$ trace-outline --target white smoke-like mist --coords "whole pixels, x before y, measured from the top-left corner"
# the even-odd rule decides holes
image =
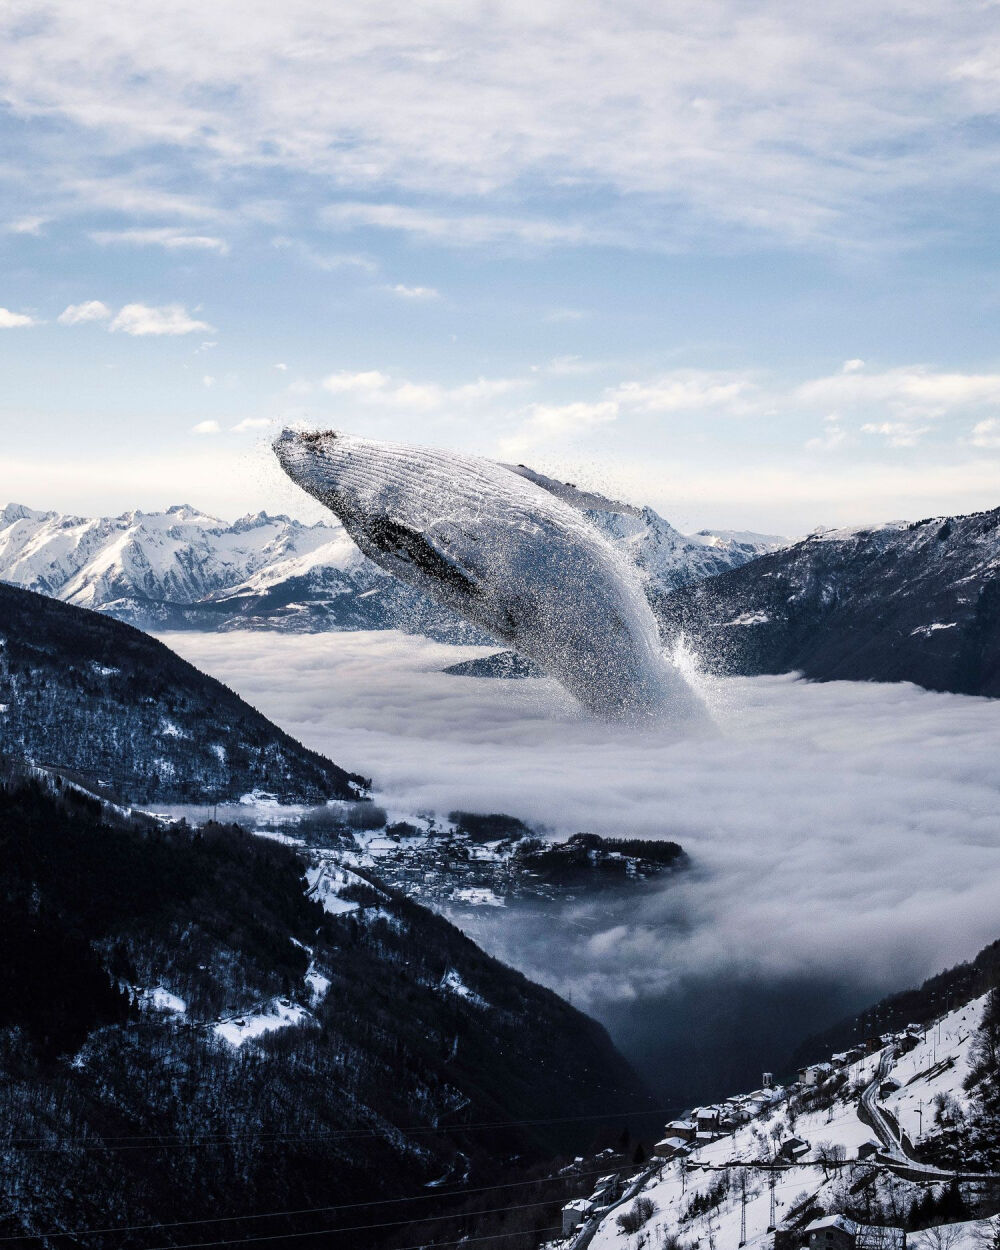
[[[378,799],[396,811],[469,809],[510,813],[564,835],[579,831],[677,839],[692,857],[693,871],[639,897],[625,910],[581,916],[579,943],[553,933],[549,945],[518,946],[518,934],[493,934],[492,947],[584,1006],[661,996],[687,976],[827,977],[875,991],[901,985],[970,955],[1000,931],[1000,702],[927,692],[905,684],[807,683],[792,678],[700,679],[700,689],[714,716],[716,730],[687,737],[669,726],[643,731],[588,720],[552,681],[506,682],[451,677],[439,669],[484,649],[449,647],[391,632],[308,635],[184,633],[165,639],[177,652],[228,684],[306,744],[375,779]]]

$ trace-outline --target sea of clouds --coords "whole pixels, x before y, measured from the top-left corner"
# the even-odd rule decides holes
[[[393,632],[308,635],[239,633],[170,635],[165,641],[199,667],[221,679],[308,745],[375,780],[376,797],[395,812],[471,810],[508,812],[564,836],[577,831],[676,839],[691,856],[691,870],[622,901],[582,902],[568,912],[507,924],[497,908],[465,925],[487,947],[597,1014],[636,1054],[660,1043],[664,1003],[687,1012],[705,1010],[694,985],[725,986],[733,1002],[755,987],[827,988],[806,1014],[818,1026],[869,998],[971,956],[1000,931],[1000,702],[931,692],[906,684],[808,683],[790,676],[743,679],[693,677],[710,712],[708,724],[670,723],[643,730],[591,721],[553,682],[464,679],[440,672],[444,665],[485,650],[450,647]],[[766,1019],[754,1024],[761,1047],[783,1033]],[[719,1027],[740,1027],[738,1012]]]

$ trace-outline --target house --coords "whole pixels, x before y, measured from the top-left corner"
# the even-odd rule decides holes
[[[856,1250],[857,1225],[845,1216],[839,1215],[829,1215],[812,1221],[804,1230],[806,1237],[805,1245],[811,1250]]]
[[[920,1045],[922,1039],[919,1034],[913,1034],[907,1031],[900,1035],[897,1045],[898,1051],[903,1054],[907,1053]]]
[[[865,1055],[865,1047],[858,1045],[848,1049],[846,1052],[848,1063],[852,1064],[862,1059]]]
[[[892,1076],[884,1078],[880,1083],[879,1088],[879,1096],[882,1101],[893,1093],[897,1092],[901,1087],[901,1082]]]
[[[705,1132],[715,1132],[719,1126],[719,1112],[717,1107],[704,1107],[695,1109],[691,1116],[699,1134]]]
[[[693,1140],[697,1130],[695,1123],[691,1120],[682,1120],[674,1120],[666,1124],[665,1129],[665,1133],[667,1137],[677,1137],[681,1138],[685,1141],[689,1141]]]
[[[687,1152],[689,1148],[689,1143],[687,1139],[676,1136],[670,1136],[656,1143],[653,1149],[653,1154],[657,1157],[666,1160],[673,1159]]]
[[[566,1237],[573,1232],[576,1227],[587,1219],[593,1212],[595,1205],[590,1198],[577,1198],[565,1204],[562,1209],[562,1236]]]
[[[716,1130],[697,1132],[695,1139],[694,1145],[699,1146],[707,1145],[719,1139],[720,1133]]]
[[[613,1202],[618,1196],[620,1188],[619,1178],[617,1174],[612,1174],[599,1178],[590,1199],[595,1209],[607,1206]]]
[[[783,1141],[778,1150],[778,1156],[790,1162],[798,1162],[810,1149],[810,1143],[796,1137],[789,1137]]]
[[[873,1140],[869,1140],[858,1145],[857,1158],[860,1161],[870,1158],[878,1153],[879,1147],[878,1143]]]
[[[807,1250],[906,1250],[906,1232],[898,1228],[858,1224],[842,1215],[829,1215],[813,1221],[803,1231],[805,1238],[804,1244]]]
[[[798,1073],[800,1084],[805,1087],[814,1087],[820,1085],[833,1071],[832,1063],[824,1062],[800,1069]]]

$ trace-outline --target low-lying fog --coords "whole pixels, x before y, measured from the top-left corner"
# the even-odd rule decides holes
[[[731,1092],[720,1086],[756,1080],[760,1067],[779,1068],[796,1040],[877,996],[972,955],[1000,931],[1000,702],[925,692],[912,686],[853,683],[810,684],[791,678],[697,679],[716,726],[693,734],[671,725],[643,732],[589,721],[552,682],[464,679],[442,674],[444,665],[486,650],[449,647],[396,633],[300,635],[174,633],[164,640],[197,666],[221,679],[302,741],[350,769],[375,778],[376,797],[395,812],[464,809],[507,812],[565,835],[579,831],[679,840],[692,858],[692,870],[622,903],[522,913],[508,924],[499,908],[464,922],[477,941],[599,1017],[668,1102]]]

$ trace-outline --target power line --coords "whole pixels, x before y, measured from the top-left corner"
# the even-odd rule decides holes
[[[389,1131],[410,1135],[439,1134],[570,1123],[582,1123],[669,1115],[677,1111],[675,1107],[666,1109],[638,1109],[573,1116],[402,1127],[398,1125],[301,1133],[256,1133],[252,1131],[210,1134],[196,1141],[185,1141],[177,1134],[151,1135],[117,1135],[96,1141],[77,1139],[48,1144],[24,1144],[42,1142],[40,1137],[11,1137],[0,1140],[0,1144],[30,1152],[45,1153],[72,1149],[119,1151],[141,1149],[192,1149],[222,1145],[247,1139],[263,1143],[349,1141],[379,1136]]]
[[[397,1250],[438,1250],[442,1247],[462,1245],[492,1241],[527,1235],[536,1236],[562,1231],[559,1225],[535,1230],[520,1230],[504,1233],[473,1237],[462,1237],[444,1242],[427,1243],[397,1248]],[[279,1239],[276,1237],[222,1240],[212,1242],[190,1243],[186,1245],[164,1245],[150,1248],[152,1250],[206,1250],[210,1247],[247,1243]],[[323,1229],[314,1233],[277,1235],[287,1239],[325,1234],[337,1231]]]
[[[365,1231],[377,1231],[439,1221],[451,1218],[467,1218],[535,1209],[553,1205],[554,1200],[550,1200],[450,1215],[434,1215],[412,1219],[403,1219],[351,1226],[331,1227],[288,1233],[275,1233],[256,1236],[222,1239],[210,1242],[184,1243],[162,1248],[165,1250],[193,1250],[200,1246],[216,1246],[247,1242],[266,1242],[291,1238],[302,1238],[324,1235],[337,1235]],[[38,1238],[44,1236],[69,1236],[90,1235],[71,1232],[57,1234],[21,1234],[22,1238]],[[140,1231],[150,1226],[121,1226],[110,1231],[124,1233]]]
[[[610,1164],[606,1164],[603,1168],[569,1173],[562,1176],[552,1176],[478,1187],[472,1187],[407,1196],[299,1209],[248,1214],[239,1214],[181,1221],[159,1222],[142,1225],[120,1226],[86,1229],[61,1229],[42,1232],[0,1236],[0,1244],[25,1238],[101,1235],[117,1232],[147,1231],[276,1218],[288,1218],[311,1214],[326,1214],[338,1211],[361,1209],[443,1198],[458,1198],[474,1194],[538,1185],[567,1183],[604,1174]],[[443,1219],[486,1213],[482,1212],[456,1213],[445,1212],[430,1218]],[[416,1223],[422,1221],[415,1219],[404,1223]]]

